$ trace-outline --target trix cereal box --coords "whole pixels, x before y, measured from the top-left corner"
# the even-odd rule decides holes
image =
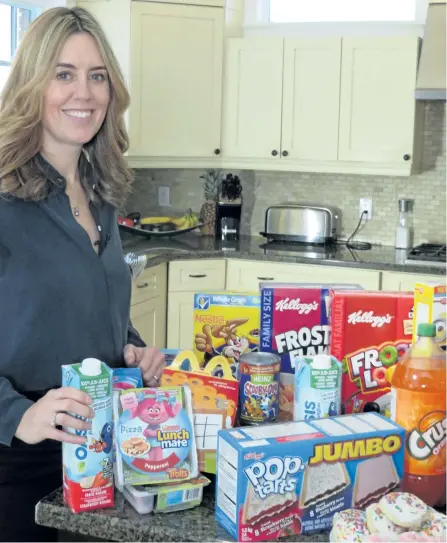
[[[330,338],[330,327],[329,323],[331,298],[330,294],[332,288],[346,288],[353,290],[362,287],[355,285],[323,285],[267,283],[261,283],[261,330],[260,351],[277,353],[281,358],[280,395],[280,420],[292,420],[293,416],[295,357],[310,357],[317,354],[328,353]]]
[[[93,401],[92,407],[95,415],[91,422],[92,426],[90,430],[76,430],[76,434],[87,438],[86,443],[82,445],[66,443],[62,444],[63,464],[63,488],[64,500],[74,513],[114,506],[113,465],[113,433],[112,410],[112,370],[102,362],[96,359],[90,358],[79,364],[67,365],[62,366],[62,387],[74,387],[87,393]]]
[[[413,342],[417,341],[417,328],[420,323],[434,323],[436,326],[436,341],[440,347],[446,350],[447,326],[447,307],[446,284],[430,282],[418,282],[415,287],[414,294],[414,315]]]
[[[363,292],[335,291],[332,296],[331,324],[332,328],[330,353],[342,362],[342,411],[349,413],[362,411],[368,401],[377,403],[382,413],[389,415],[391,396],[388,369],[395,365],[408,349],[412,341],[413,325],[413,294],[394,292]]]
[[[350,508],[363,508],[377,501],[388,492],[398,486],[402,476],[405,441],[405,430],[375,412],[329,418],[219,431],[218,443],[218,462],[216,492],[216,519],[238,541],[245,542],[264,541],[330,529],[334,513]]]
[[[236,377],[239,359],[241,355],[249,352],[258,351],[259,345],[260,297],[257,293],[239,293],[226,291],[219,293],[197,293],[194,297],[194,351],[202,368],[213,356],[222,355],[229,359],[233,376]]]

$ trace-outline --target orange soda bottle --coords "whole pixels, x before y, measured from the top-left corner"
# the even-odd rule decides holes
[[[430,506],[443,507],[446,502],[446,353],[435,343],[436,329],[434,324],[423,323],[417,327],[418,339],[407,352],[403,359],[397,364],[391,378],[391,389],[392,397],[391,418],[407,430],[403,478],[401,482],[401,489],[416,495]]]

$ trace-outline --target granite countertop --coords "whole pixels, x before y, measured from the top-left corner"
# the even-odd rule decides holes
[[[281,244],[278,248],[266,247],[263,237],[242,236],[238,241],[230,242],[223,242],[211,237],[207,237],[192,233],[186,233],[171,237],[166,236],[160,237],[146,238],[122,232],[123,249],[125,253],[145,254],[149,257],[147,266],[153,266],[163,262],[177,260],[215,258],[224,258],[311,264],[386,271],[433,274],[445,277],[446,273],[446,266],[441,267],[426,265],[405,264],[406,251],[387,246],[373,245],[371,249],[362,251],[350,249],[343,244],[338,244],[332,247],[314,247],[298,250],[296,246]]]
[[[166,514],[160,513],[156,514],[140,515],[125,500],[121,492],[115,491],[115,507],[75,515],[64,505],[61,488],[39,502],[36,507],[36,522],[41,525],[47,526],[108,541],[148,541],[161,542],[165,541],[194,542],[232,542],[236,541],[216,523],[214,513],[214,490],[212,485],[204,490],[204,499],[200,506],[189,510]],[[325,532],[306,536],[299,536],[289,537],[286,541],[297,542],[328,542],[329,534]]]

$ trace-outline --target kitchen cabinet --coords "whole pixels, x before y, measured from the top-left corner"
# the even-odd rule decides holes
[[[393,37],[343,38],[340,109],[340,127],[339,160],[389,163],[412,162],[415,110],[414,90],[416,79],[418,52],[418,37]]]
[[[154,267],[146,268],[139,278],[132,283],[132,291],[130,316],[133,325],[147,345],[162,348],[166,348],[166,324],[167,316],[166,312],[167,296],[167,264],[165,263]]]
[[[298,283],[332,283],[357,284],[366,289],[378,290],[380,286],[380,272],[373,270],[364,270],[341,267],[287,263],[278,263],[238,260],[229,260],[227,264],[227,279],[226,286],[227,290],[244,291],[258,291],[260,282],[267,281]]]
[[[225,0],[169,0],[169,3],[173,4],[194,5],[204,6],[219,7],[225,7]],[[156,3],[166,3],[167,0],[145,0],[150,1]]]
[[[222,259],[206,259],[202,260],[174,261],[169,264],[168,299],[168,320],[167,347],[171,349],[191,349],[193,345],[193,326],[194,294],[203,291],[225,291],[226,277],[226,261]]]
[[[413,291],[416,283],[422,281],[433,281],[441,284],[445,283],[445,277],[439,275],[419,274],[388,272],[383,272],[382,279],[382,290],[389,291]]]
[[[175,3],[141,2],[131,2],[131,89],[132,101],[130,113],[130,144],[129,155],[148,157],[214,157],[220,154],[223,46],[224,32],[224,10],[219,8]]]

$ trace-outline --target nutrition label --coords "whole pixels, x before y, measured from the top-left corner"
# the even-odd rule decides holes
[[[81,388],[93,399],[100,399],[106,397],[110,395],[110,379],[106,378],[98,378],[96,377],[91,379],[83,379],[81,382]]]
[[[336,389],[339,385],[339,374],[338,370],[331,371],[325,370],[318,370],[312,369],[311,374],[311,387],[317,389]]]

